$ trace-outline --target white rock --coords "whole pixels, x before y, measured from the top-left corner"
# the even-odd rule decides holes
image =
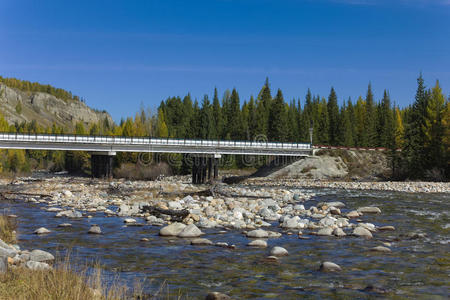
[[[324,227],[326,228],[321,228],[317,233],[317,235],[322,236],[331,236],[333,232],[333,228],[329,227]]]
[[[191,241],[191,245],[213,245],[213,242],[207,239],[203,238],[196,238]]]
[[[346,236],[346,233],[340,228],[335,228],[333,232],[333,236],[334,235],[338,237],[341,237]]]
[[[267,247],[267,242],[265,240],[261,240],[257,239],[259,240],[254,240],[249,243],[248,242],[248,246],[254,247],[258,247],[265,248]]]
[[[268,236],[268,232],[261,229],[256,229],[258,230],[254,230],[247,232],[246,236],[252,238],[267,238]]]
[[[360,213],[381,213],[381,210],[377,207],[361,207],[360,209],[359,207],[357,211]]]
[[[352,234],[356,236],[368,238],[372,238],[373,237],[371,232],[365,228],[360,226],[359,226],[354,229]]]
[[[282,247],[276,246],[273,248],[272,249],[270,253],[273,256],[284,256],[288,255],[288,251],[284,248]]]
[[[100,227],[97,225],[92,225],[90,229],[88,231],[89,234],[100,234],[102,233]]]
[[[31,261],[31,260],[25,263],[26,267],[31,270],[50,270],[51,268],[47,263],[41,262]]]
[[[332,262],[323,262],[320,266],[320,271],[329,272],[337,272],[342,270],[342,268],[338,265]]]
[[[124,218],[124,223],[131,224],[132,223],[136,223],[136,220],[132,218],[126,218],[125,220]]]
[[[30,260],[38,262],[52,261],[55,259],[53,255],[51,253],[37,249],[35,250],[33,250],[30,254]]]
[[[174,223],[173,223],[160,229],[159,235],[164,236],[176,236],[183,231],[183,230],[186,226],[185,224],[176,222]]]
[[[46,234],[52,232],[44,227],[42,227],[37,229],[33,232],[36,234]]]
[[[203,234],[203,233],[195,224],[191,224],[187,226],[177,235],[178,237],[187,238],[197,237]]]
[[[369,250],[379,252],[384,252],[386,253],[391,252],[391,249],[387,247],[381,246],[377,246],[372,248]]]
[[[174,210],[182,210],[183,208],[180,202],[176,201],[169,201],[168,204],[168,208]]]

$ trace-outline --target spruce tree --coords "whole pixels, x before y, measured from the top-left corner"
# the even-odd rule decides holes
[[[422,75],[421,74],[417,80],[418,85],[415,98],[415,101],[412,106],[408,115],[407,126],[405,132],[405,142],[402,154],[406,161],[409,176],[413,178],[418,178],[423,176],[428,164],[427,157],[425,150],[426,138],[425,130],[426,126],[426,112],[429,96],[426,89]]]
[[[376,110],[374,102],[371,84],[369,83],[366,97],[365,102],[365,117],[364,128],[366,132],[365,137],[368,139],[364,142],[364,146],[373,147],[377,145],[377,139],[376,116]]]
[[[275,141],[284,142],[287,137],[287,117],[285,105],[284,100],[282,93],[279,88],[277,94],[275,98],[272,102],[271,108],[269,113],[268,124],[268,137],[270,141]]]
[[[223,123],[222,110],[218,96],[217,88],[214,89],[213,106],[213,115],[214,121],[213,123],[215,127],[214,135],[211,138],[218,139],[222,136],[223,128]]]
[[[337,145],[338,143],[338,137],[340,129],[339,126],[339,109],[337,101],[337,96],[333,87],[332,86],[328,100],[327,109],[328,113],[329,125],[329,141],[330,145]]]

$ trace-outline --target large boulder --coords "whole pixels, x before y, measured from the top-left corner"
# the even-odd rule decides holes
[[[30,254],[30,260],[32,261],[41,262],[52,261],[55,259],[53,255],[51,253],[44,251],[36,249],[37,250],[33,250]]]
[[[17,251],[10,248],[6,248],[0,247],[0,257],[14,257],[17,253]]]
[[[282,247],[276,246],[273,248],[272,249],[270,253],[273,256],[286,256],[288,255],[288,251],[284,248]]]
[[[181,233],[186,226],[185,224],[176,222],[162,228],[161,229],[159,233],[159,235],[164,236],[176,236]]]
[[[187,238],[198,237],[202,235],[203,233],[195,224],[191,224],[187,226],[176,236],[183,238]]]
[[[252,247],[256,247],[265,248],[267,247],[267,242],[264,240],[254,240],[249,243],[248,242],[248,246]]]
[[[247,232],[246,236],[252,238],[268,238],[269,235],[268,232],[261,229],[257,229],[255,230],[254,230]]]
[[[329,227],[324,227],[326,228],[321,228],[317,233],[317,235],[322,236],[331,236],[333,233],[333,228]]]
[[[354,229],[352,234],[359,237],[370,238],[372,238],[373,237],[371,232],[367,229],[363,227],[359,226]]]

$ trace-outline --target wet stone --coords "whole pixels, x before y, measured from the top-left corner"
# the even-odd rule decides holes
[[[342,270],[342,268],[338,265],[332,262],[323,262],[320,266],[319,270],[325,272],[338,272]]]

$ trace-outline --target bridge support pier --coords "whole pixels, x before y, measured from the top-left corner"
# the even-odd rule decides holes
[[[91,153],[91,173],[92,177],[99,178],[112,178],[113,176],[113,157],[117,154],[114,152],[93,152],[95,153]]]
[[[193,156],[192,177],[192,184],[203,184],[211,180],[216,180],[218,177],[218,167],[219,163],[220,155],[214,155],[214,157],[198,156]]]

